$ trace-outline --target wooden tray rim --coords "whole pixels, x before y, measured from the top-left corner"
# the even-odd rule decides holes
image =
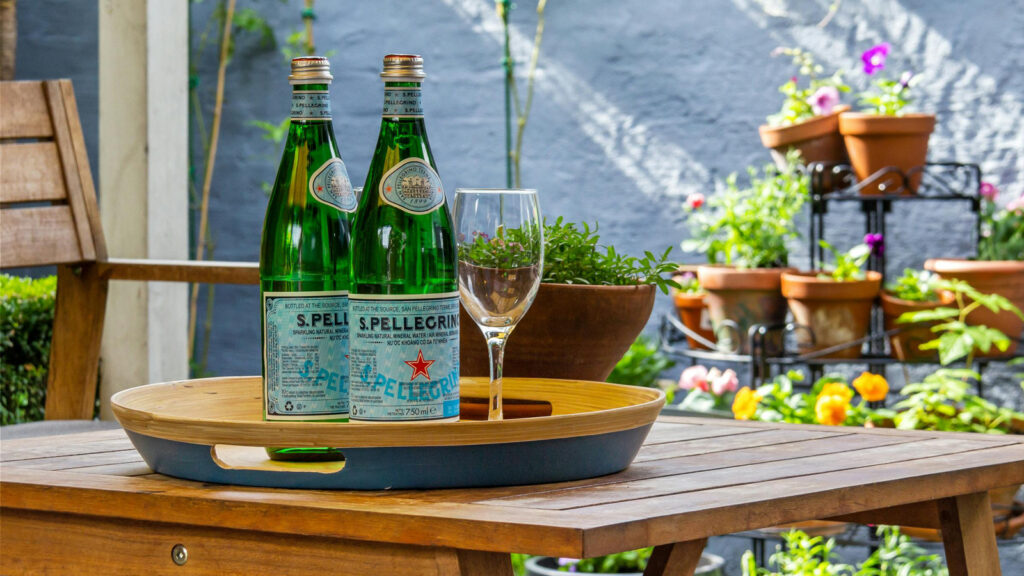
[[[114,415],[125,429],[144,435],[188,443],[208,445],[225,444],[245,446],[328,446],[346,448],[482,445],[570,438],[628,430],[653,423],[665,403],[664,391],[657,389],[590,381],[523,378],[504,378],[506,390],[540,385],[579,388],[582,392],[602,389],[636,399],[633,404],[584,412],[492,422],[484,421],[385,423],[347,422],[304,422],[220,419],[189,417],[137,408],[132,406],[153,393],[187,385],[195,395],[204,388],[212,386],[260,386],[260,377],[242,376],[177,381],[146,385],[118,392],[110,399]],[[487,388],[487,378],[463,377],[460,382],[465,389]]]

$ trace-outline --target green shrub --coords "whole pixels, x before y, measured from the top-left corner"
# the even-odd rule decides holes
[[[44,413],[47,372],[53,328],[56,286],[56,278],[52,276],[39,279],[21,278],[0,274],[0,385],[0,424],[5,425],[43,419]]]

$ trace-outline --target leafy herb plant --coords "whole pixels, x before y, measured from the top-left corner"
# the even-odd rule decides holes
[[[999,406],[970,393],[972,382],[980,380],[980,375],[972,370],[943,368],[931,374],[918,383],[909,384],[900,391],[906,397],[894,406],[895,414],[893,419],[897,428],[1001,434],[1014,432],[1014,426],[1024,423],[1024,414]]]
[[[901,323],[911,323],[933,321],[943,321],[930,329],[939,337],[920,345],[920,350],[938,350],[940,362],[944,366],[964,358],[969,369],[975,352],[987,353],[994,348],[1004,352],[1008,349],[1010,342],[1009,338],[999,330],[982,325],[967,325],[968,316],[975,310],[982,307],[997,313],[1012,313],[1024,319],[1024,314],[1006,298],[997,294],[983,294],[964,281],[952,279],[942,279],[937,282],[937,290],[951,292],[955,298],[956,308],[940,307],[928,310],[904,313],[896,320]]]
[[[772,55],[791,55],[793,64],[798,67],[800,75],[808,79],[802,88],[799,77],[793,76],[778,89],[785,96],[781,111],[766,118],[770,126],[785,126],[795,124],[817,116],[830,114],[835,106],[839,104],[839,93],[851,91],[842,79],[842,72],[838,70],[828,77],[822,77],[823,67],[815,62],[811,53],[798,48],[778,48]]]
[[[898,299],[917,302],[933,302],[939,300],[939,294],[936,288],[938,280],[937,275],[925,270],[915,270],[907,268],[900,277],[886,285],[886,290]]]
[[[545,247],[544,258],[543,282],[548,283],[595,285],[623,285],[652,284],[667,294],[670,287],[679,287],[671,277],[680,265],[667,259],[673,247],[668,247],[659,257],[647,250],[642,258],[622,255],[614,247],[599,245],[598,225],[567,223],[560,216],[552,225],[545,221],[544,232]]]
[[[623,357],[616,365],[607,379],[608,382],[646,387],[657,387],[657,381],[660,374],[676,364],[660,351],[656,342],[648,336],[640,335]]]
[[[847,252],[841,253],[825,240],[820,240],[819,245],[833,254],[834,265],[827,265],[826,270],[830,273],[819,275],[819,278],[830,278],[835,281],[844,282],[865,279],[863,267],[872,253],[872,248],[866,243],[856,245]]]
[[[998,190],[990,184],[982,182],[982,194],[984,198],[981,215],[982,227],[982,237],[979,243],[978,259],[990,261],[1003,260],[1013,260],[1024,261],[1024,195],[1008,203],[1005,208],[1000,209],[995,200]]]
[[[761,268],[784,267],[788,262],[787,240],[800,236],[795,221],[808,195],[808,179],[799,166],[801,157],[798,151],[792,149],[787,155],[787,168],[780,171],[773,165],[766,165],[761,173],[752,167],[748,169],[751,186],[742,189],[738,187],[736,173],[727,178],[727,189],[695,208],[689,205],[685,208],[690,218],[692,238],[683,242],[682,247],[684,251],[705,253],[710,263],[735,265],[741,268]]]

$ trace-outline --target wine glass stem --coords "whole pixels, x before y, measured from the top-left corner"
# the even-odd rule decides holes
[[[487,339],[490,359],[491,363],[488,408],[488,420],[503,420],[502,395],[502,375],[505,340],[504,336],[494,336]]]

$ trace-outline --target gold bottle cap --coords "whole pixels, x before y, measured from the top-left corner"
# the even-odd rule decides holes
[[[423,70],[423,60],[421,56],[409,54],[389,54],[383,58],[383,71],[380,76],[386,81],[399,82],[421,82],[426,75]]]
[[[300,84],[330,83],[333,78],[330,72],[330,64],[327,58],[318,56],[305,56],[291,59],[291,74],[289,77],[289,83],[293,85]]]

